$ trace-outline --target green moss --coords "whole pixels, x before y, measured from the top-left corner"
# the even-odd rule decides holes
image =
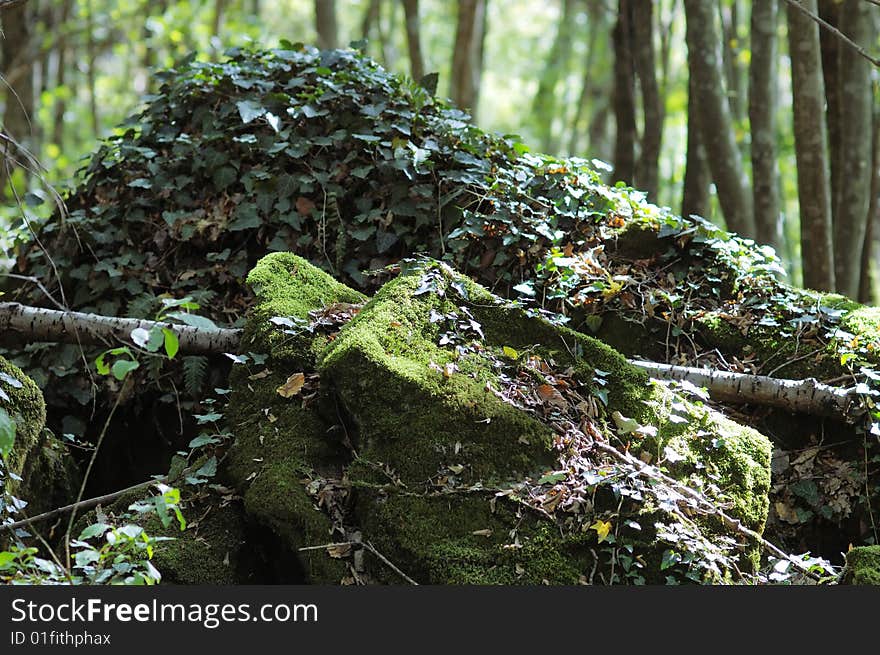
[[[153,564],[163,574],[162,583],[194,585],[229,585],[242,583],[238,569],[238,561],[248,547],[245,541],[245,522],[239,506],[232,504],[221,505],[217,503],[206,506],[203,502],[186,509],[184,513],[188,521],[199,521],[188,525],[186,530],[180,531],[178,522],[174,519],[168,528],[163,527],[156,516],[152,515],[143,527],[151,537],[165,536],[173,539],[160,542],[154,550]]]
[[[41,392],[34,382],[17,367],[0,356],[0,371],[5,377],[0,377],[0,387],[6,398],[0,395],[0,407],[6,411],[15,424],[16,428],[15,443],[7,461],[10,472],[20,476],[30,455],[41,441],[41,435],[45,424],[46,416],[45,403]],[[12,491],[18,487],[18,483],[7,478],[7,490]],[[16,380],[11,384],[8,379]]]
[[[653,462],[666,460],[665,450],[668,446],[681,458],[680,462],[666,463],[672,475],[694,489],[717,489],[719,501],[729,505],[727,512],[758,533],[763,531],[769,508],[770,468],[772,445],[768,439],[753,429],[737,424],[715,411],[682,399],[657,384],[653,399],[645,404],[649,414],[642,419],[648,424],[661,426],[656,437],[650,437],[632,446],[634,452],[649,452]]]
[[[240,365],[231,376],[232,392],[227,414],[236,439],[228,454],[223,473],[232,485],[241,491],[248,515],[277,534],[292,552],[304,546],[320,545],[331,541],[332,522],[316,506],[305,490],[306,485],[320,475],[339,475],[347,455],[340,437],[331,435],[330,424],[321,417],[320,398],[304,408],[301,394],[287,399],[276,392],[290,375],[313,373],[315,352],[326,342],[326,337],[310,332],[305,325],[293,336],[269,320],[273,317],[291,318],[306,322],[310,312],[335,303],[361,303],[365,297],[339,283],[301,258],[288,253],[274,253],[263,258],[248,276],[248,282],[253,288],[258,301],[248,316],[242,350],[267,354],[266,368],[258,371]],[[300,558],[307,576],[313,582],[338,583],[346,572],[343,563],[330,557],[323,549],[302,552]]]
[[[324,351],[318,364],[324,380],[331,382],[357,426],[359,458],[345,470],[358,495],[354,513],[365,535],[410,576],[431,583],[502,584],[551,582],[571,585],[587,577],[591,567],[607,580],[626,578],[620,567],[627,560],[632,580],[663,582],[659,566],[664,550],[689,547],[655,537],[654,522],[676,520],[644,500],[625,507],[609,493],[594,498],[594,516],[607,516],[617,525],[634,516],[645,523],[643,534],[633,536],[626,545],[630,550],[611,548],[599,563],[589,549],[597,547],[595,532],[563,530],[546,519],[479,491],[555,468],[555,453],[549,449],[550,427],[535,416],[497,398],[487,387],[501,388],[497,359],[482,356],[506,347],[543,358],[588,385],[598,369],[606,382],[608,409],[660,428],[656,437],[628,444],[632,452],[649,451],[655,461],[668,458],[664,448],[673,448],[682,461],[662,462],[673,476],[724,504],[726,511],[760,533],[768,510],[770,444],[763,436],[649,382],[647,376],[604,343],[530,315],[521,308],[499,301],[484,289],[441,265],[424,263],[385,285]],[[726,525],[702,519],[704,540],[727,535]],[[471,490],[453,494],[423,490],[451,476],[456,480],[452,488]],[[466,330],[471,318],[479,323],[481,336],[458,334],[455,325]],[[398,582],[396,574],[377,563],[380,580]],[[719,579],[726,574],[704,572],[705,579]],[[632,562],[653,562],[650,572]],[[456,364],[453,374],[442,373],[447,364]]]
[[[290,253],[282,252],[267,255],[260,260],[248,275],[247,282],[258,298],[249,315],[242,341],[241,351],[270,352],[276,360],[287,360],[291,364],[300,363],[308,365],[323,341],[313,339],[307,331],[295,335],[287,334],[269,320],[274,317],[291,318],[306,322],[311,311],[336,303],[362,303],[367,299],[364,295],[340,283],[302,258]]]
[[[858,585],[880,585],[880,546],[854,547],[846,554],[846,563],[842,578],[843,584]]]
[[[450,298],[433,293],[416,294],[422,274],[416,270],[387,283],[324,351],[319,362],[320,374],[330,382],[359,427],[358,453],[364,458],[389,465],[405,484],[421,484],[440,473],[447,466],[467,462],[466,480],[506,480],[530,474],[552,462],[550,429],[538,420],[496,397],[486,385],[496,375],[482,363],[471,361],[471,372],[446,375],[437,369],[453,362],[455,352],[437,345],[442,333],[441,323],[430,318],[460,311]],[[498,301],[465,278],[456,275],[454,281],[465,285],[471,304]]]

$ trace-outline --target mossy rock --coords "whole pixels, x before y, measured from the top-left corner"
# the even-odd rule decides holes
[[[355,494],[354,513],[365,535],[388,557],[420,581],[435,583],[576,583],[587,579],[591,567],[600,569],[597,580],[612,573],[588,553],[606,539],[590,531],[592,521],[607,518],[633,532],[624,539],[638,562],[629,581],[662,581],[661,569],[689,559],[687,542],[738,539],[711,515],[688,525],[689,537],[680,539],[674,534],[683,523],[663,509],[664,498],[632,497],[625,503],[607,488],[596,492],[591,509],[572,516],[535,511],[517,494],[525,488],[546,490],[571,473],[560,469],[560,435],[541,412],[504,396],[506,392],[528,390],[529,383],[507,388],[512,380],[532,374],[538,394],[555,401],[553,390],[578,385],[582,393],[594,392],[608,407],[592,416],[608,442],[621,437],[607,418],[616,411],[645,430],[645,436],[629,438],[628,448],[648,461],[662,462],[677,481],[708,494],[748,527],[760,533],[767,517],[771,446],[765,437],[649,381],[646,375],[606,345],[501,299],[439,262],[421,262],[381,288],[320,355],[319,368],[323,382],[333,387],[357,431],[355,447],[358,457],[345,470]],[[376,560],[375,577],[389,582],[397,577]],[[702,571],[693,579],[719,581],[730,573]],[[549,363],[527,372],[519,365],[525,359]]]
[[[846,563],[842,578],[842,584],[857,585],[880,585],[880,546],[853,547],[846,555]]]
[[[78,495],[82,480],[82,472],[65,444],[48,429],[44,429],[39,441],[31,452],[24,466],[21,485],[17,493],[20,497],[28,502],[27,511],[31,516],[67,505]]]
[[[46,418],[46,409],[42,394],[36,384],[17,367],[0,356],[0,407],[11,419],[15,426],[15,438],[13,447],[5,462],[9,472],[20,477],[23,473],[29,459],[35,452],[41,440]],[[13,493],[18,489],[20,483],[12,477],[4,474],[3,479],[6,491]]]
[[[316,406],[303,407],[301,395],[286,398],[277,391],[291,375],[314,373],[316,355],[328,336],[306,330],[310,312],[341,304],[356,305],[366,300],[363,295],[346,287],[301,258],[287,253],[274,253],[262,259],[246,279],[256,295],[256,303],[249,316],[240,350],[267,355],[264,366],[259,370],[238,366],[231,378],[232,392],[228,413],[235,440],[226,460],[224,475],[243,494],[245,510],[250,518],[274,532],[292,552],[332,541],[333,526],[327,516],[318,510],[306,487],[322,475],[339,475],[347,454],[340,441],[329,436],[330,423],[324,420]],[[302,551],[300,557],[307,579],[313,582],[339,583],[345,572],[345,566],[319,549]],[[272,323],[273,318],[285,319],[282,324]]]

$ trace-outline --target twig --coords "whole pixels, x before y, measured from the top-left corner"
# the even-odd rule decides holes
[[[167,482],[167,477],[153,479],[113,492],[97,497],[81,501],[59,508],[25,519],[20,520],[9,524],[0,525],[0,530],[13,530],[46,520],[58,515],[75,510],[84,509],[89,509],[95,506],[111,502],[127,493],[145,488],[156,483]]]
[[[401,570],[377,550],[372,545],[370,542],[363,542],[363,546],[399,575],[411,585],[418,586],[418,583],[411,578]]]
[[[838,29],[820,17],[812,13],[804,7],[796,0],[784,0],[789,5],[795,8],[820,26],[828,31],[854,50],[861,56],[870,62],[876,67],[880,68],[880,58],[876,58],[872,56],[859,45],[853,41]],[[873,1],[872,4],[880,4]]]
[[[745,526],[737,519],[730,516],[702,495],[636,458],[627,453],[623,453],[609,445],[596,440],[595,447],[630,465],[635,467],[638,472],[646,477],[661,481],[671,486],[681,494],[695,501],[706,508],[708,512],[718,517],[726,527],[737,532],[758,543],[779,558],[792,563],[806,575],[818,582],[822,580],[821,576],[814,572],[751,529]]]

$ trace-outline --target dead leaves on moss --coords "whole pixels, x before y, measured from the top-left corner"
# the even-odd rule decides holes
[[[299,394],[303,387],[305,382],[305,374],[301,372],[297,372],[288,377],[284,384],[283,384],[277,388],[277,394],[285,398],[290,398]]]

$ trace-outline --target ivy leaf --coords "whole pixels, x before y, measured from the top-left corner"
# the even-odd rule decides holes
[[[0,381],[1,381],[7,384],[12,388],[19,389],[23,387],[23,383],[19,380],[12,376],[0,371]]]
[[[114,377],[118,380],[123,380],[130,372],[139,368],[139,364],[137,361],[133,360],[120,359],[113,364],[111,371]]]
[[[103,535],[111,526],[107,524],[98,522],[87,527],[80,533],[78,540],[86,540],[94,537]]]
[[[236,103],[239,113],[243,123],[247,124],[260,117],[266,114],[267,110],[259,103],[249,100],[244,100]]]
[[[130,336],[133,343],[142,348],[146,348],[150,340],[151,335],[150,331],[139,327],[131,330]]]
[[[547,484],[549,483],[554,484],[563,480],[566,479],[566,472],[555,472],[557,473],[547,474],[543,476],[538,480],[538,484]]]
[[[181,312],[169,312],[166,316],[177,320],[186,325],[193,327],[215,329],[217,328],[216,324],[208,318],[193,314]]]
[[[597,520],[590,528],[596,531],[598,538],[598,542],[601,543],[607,539],[609,535],[612,525],[610,521]]]
[[[10,453],[14,444],[16,432],[16,425],[5,409],[0,408],[0,454],[3,458],[7,457]]]

